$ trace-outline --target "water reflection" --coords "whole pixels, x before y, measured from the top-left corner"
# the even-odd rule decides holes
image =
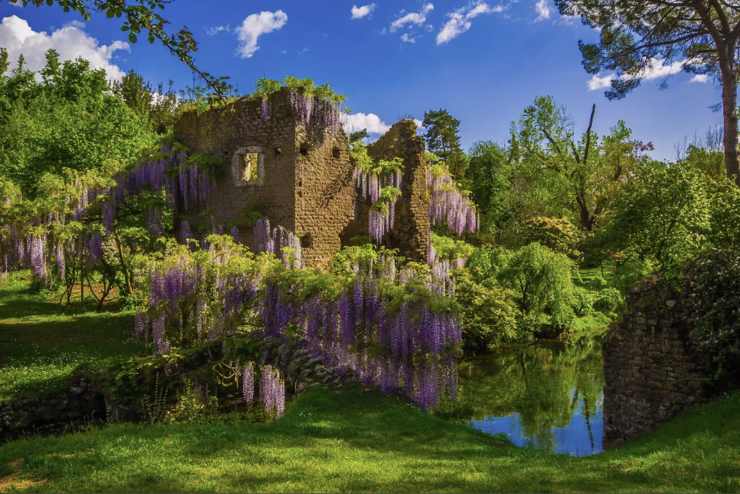
[[[505,434],[517,446],[532,446],[553,452],[581,456],[595,454],[603,451],[603,372],[600,346],[596,341],[576,346],[533,346],[462,363],[460,370],[460,400],[454,407],[467,412],[473,427],[489,434]]]

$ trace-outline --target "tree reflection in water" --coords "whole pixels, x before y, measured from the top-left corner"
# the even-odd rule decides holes
[[[590,341],[572,345],[534,345],[464,362],[460,365],[460,389],[458,402],[448,405],[440,412],[471,418],[473,426],[485,432],[506,434],[516,444],[522,446],[529,445],[555,452],[580,456],[601,452],[603,444],[603,370],[600,341]]]

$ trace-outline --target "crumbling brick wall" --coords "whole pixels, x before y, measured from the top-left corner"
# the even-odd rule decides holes
[[[403,158],[404,166],[401,194],[396,207],[395,227],[388,235],[387,243],[390,247],[398,248],[402,254],[414,260],[425,261],[431,240],[431,226],[429,216],[429,193],[427,185],[427,164],[424,156],[425,148],[423,140],[416,134],[417,128],[413,120],[402,120],[394,125],[386,134],[367,148],[372,159],[391,159],[398,157]]]

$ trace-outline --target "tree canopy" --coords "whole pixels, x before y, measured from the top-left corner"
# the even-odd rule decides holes
[[[737,1],[711,0],[555,0],[562,15],[579,15],[589,25],[600,31],[599,44],[579,42],[585,69],[593,75],[605,69],[615,71],[610,90],[605,94],[610,98],[621,98],[640,85],[646,70],[658,63],[681,62],[686,71],[698,74],[714,74],[722,81],[722,100],[724,119],[724,147],[726,172],[740,184],[740,171],[738,163],[738,120],[737,111],[738,43],[740,36],[740,5]]]

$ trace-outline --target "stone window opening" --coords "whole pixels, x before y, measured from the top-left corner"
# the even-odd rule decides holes
[[[300,154],[304,156],[308,155],[309,153],[309,145],[306,143],[302,143],[300,146]]]
[[[234,154],[232,160],[232,175],[236,186],[259,185],[264,185],[265,167],[264,153],[260,147],[253,146],[238,149]]]
[[[332,150],[332,155],[334,159],[340,159],[341,157],[341,151],[339,147],[335,146],[334,146]]]
[[[313,238],[311,234],[307,233],[300,237],[300,243],[302,248],[312,248],[313,246]]]

